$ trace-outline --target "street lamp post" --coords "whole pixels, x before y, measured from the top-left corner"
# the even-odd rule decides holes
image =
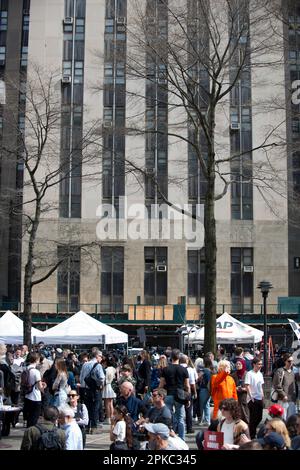
[[[267,370],[267,354],[268,356],[267,347],[267,299],[269,292],[273,287],[271,283],[268,281],[261,281],[257,286],[261,291],[263,298],[263,305],[264,325],[264,374],[266,374]]]

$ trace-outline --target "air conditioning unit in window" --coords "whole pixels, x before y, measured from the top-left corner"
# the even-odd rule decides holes
[[[150,25],[156,24],[156,18],[154,17],[150,17],[148,18],[147,19],[147,23]]]
[[[108,120],[104,120],[103,123],[103,127],[107,129],[108,128],[112,128],[112,123],[113,125],[112,121]]]
[[[150,176],[153,176],[154,174],[154,168],[145,168],[145,173]]]
[[[167,266],[165,265],[158,264],[157,267],[157,271],[160,272],[166,272],[167,270]]]
[[[117,23],[117,25],[121,25],[125,26],[126,24],[126,18],[124,17],[118,17],[116,21]]]
[[[71,17],[65,17],[63,20],[63,24],[73,24],[73,18]]]
[[[29,15],[29,10],[27,9],[23,9],[23,15]]]
[[[254,269],[253,266],[244,266],[244,272],[253,273]]]
[[[63,75],[61,80],[62,82],[62,84],[70,84],[72,80],[72,79],[71,75]]]
[[[231,122],[231,130],[239,130],[240,128],[240,124],[237,122]]]

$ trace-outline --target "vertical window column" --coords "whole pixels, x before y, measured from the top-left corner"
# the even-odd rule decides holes
[[[151,216],[151,206],[162,203],[163,199],[153,180],[154,176],[158,182],[159,189],[164,196],[168,198],[168,111],[167,48],[166,48],[168,33],[168,14],[167,3],[156,0],[152,1],[148,0],[146,6],[146,16],[147,40],[150,44],[150,48],[146,48],[146,101],[145,124],[146,133],[145,144],[145,204],[148,209],[148,215]],[[160,57],[157,56],[151,47],[151,41],[155,46],[159,41],[161,45]]]
[[[81,195],[82,151],[83,115],[84,64],[85,26],[85,8],[86,4],[85,0],[65,0],[65,16],[63,20],[63,52],[62,75],[62,113],[61,136],[61,163],[62,171],[65,175],[60,185],[60,217],[69,218],[81,218]]]
[[[252,171],[252,119],[251,96],[251,72],[250,49],[249,14],[249,7],[246,2],[237,4],[238,11],[234,3],[232,4],[229,15],[229,27],[233,25],[233,29],[231,45],[232,51],[232,57],[229,74],[231,82],[236,81],[237,70],[242,66],[239,79],[233,88],[230,95],[230,125],[231,163],[231,213],[232,219],[241,220],[253,220],[253,194]]]
[[[80,248],[73,247],[69,249],[65,247],[58,247],[58,259],[64,261],[59,265],[57,273],[57,292],[59,308],[59,312],[75,312],[79,310],[80,304]]]
[[[144,297],[146,305],[167,305],[167,292],[168,288],[167,275],[167,268],[168,264],[167,251],[167,247],[145,247],[144,252],[145,265],[144,282]]]
[[[210,90],[210,83],[209,76],[203,64],[209,48],[209,35],[207,32],[207,26],[203,20],[197,0],[191,0],[188,4],[188,22],[187,26],[189,39],[188,43],[189,83],[188,91],[190,95],[190,101],[195,103],[195,107],[190,106],[188,118],[188,139],[190,143],[188,145],[188,192],[189,204],[194,205],[204,203],[206,195],[207,183],[202,170],[197,153],[193,144],[201,150],[201,157],[205,163],[207,159],[207,142],[199,121],[198,112],[206,113],[208,102],[207,98]],[[194,206],[193,211],[196,212]]]
[[[124,296],[124,247],[102,247],[101,252],[101,310],[112,312],[123,312]]]
[[[188,253],[188,300],[187,304],[196,304],[203,305],[205,302],[205,256],[204,247],[200,250],[189,250]]]
[[[254,269],[253,264],[253,248],[231,248],[231,293],[232,313],[251,313],[253,310],[253,273]]]
[[[105,28],[104,41],[104,98],[103,121],[103,153],[102,168],[103,172],[102,183],[102,201],[115,207],[117,218],[122,216],[122,209],[120,206],[120,197],[125,196],[125,109],[126,75],[125,65],[126,57],[126,30],[127,0],[106,0]]]

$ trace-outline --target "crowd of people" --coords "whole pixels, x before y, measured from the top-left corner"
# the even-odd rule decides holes
[[[87,434],[103,433],[103,423],[109,424],[110,449],[115,451],[131,449],[168,450],[187,450],[186,434],[194,434],[198,449],[205,448],[205,430],[223,433],[223,450],[300,449],[300,415],[297,410],[299,371],[293,365],[293,358],[289,352],[282,351],[274,365],[272,376],[273,385],[271,394],[277,401],[269,407],[267,419],[263,422],[264,399],[264,378],[261,372],[263,363],[259,353],[254,354],[238,346],[230,356],[221,346],[215,356],[210,352],[193,359],[176,349],[167,348],[160,354],[151,355],[144,349],[136,358],[116,351],[103,352],[94,346],[90,351],[77,354],[70,350],[58,348],[50,350],[41,343],[29,352],[26,345],[15,348],[0,344],[0,394],[3,398],[4,403],[19,406],[26,426],[21,446],[22,450],[54,449],[81,450],[85,448]],[[194,429],[195,423],[201,424],[201,430],[196,434]],[[18,426],[18,414],[14,414],[13,426]]]

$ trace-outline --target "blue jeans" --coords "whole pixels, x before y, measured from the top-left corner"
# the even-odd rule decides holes
[[[201,388],[199,392],[199,401],[200,415],[200,419],[206,421],[209,425],[211,420],[210,415],[210,395],[207,389],[208,388]]]
[[[185,438],[185,406],[182,404],[178,403],[175,399],[173,395],[167,395],[165,399],[165,403],[166,405],[170,410],[172,415],[173,425],[175,432],[177,432],[180,438],[184,440]]]
[[[62,390],[61,390],[53,396],[51,401],[51,405],[57,407],[59,407],[64,405],[67,403],[68,397],[66,391]]]

